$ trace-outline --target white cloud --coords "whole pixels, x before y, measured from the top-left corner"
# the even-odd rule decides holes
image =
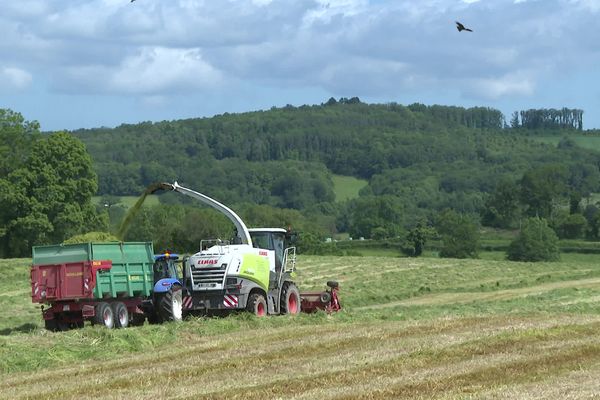
[[[600,9],[600,0],[570,0],[570,3],[577,5],[585,9],[594,12],[592,13],[597,13]]]
[[[32,83],[33,79],[32,75],[28,72],[24,70],[18,68],[12,67],[0,67],[0,89],[11,90],[21,91],[29,87]]]
[[[70,68],[67,72],[68,79],[73,83],[96,91],[112,93],[147,94],[152,95],[163,93],[192,91],[215,87],[220,84],[223,78],[222,74],[203,59],[201,52],[197,49],[174,49],[158,47],[154,48],[142,48],[137,54],[126,57],[118,66],[94,66]]]
[[[481,99],[496,100],[508,96],[529,96],[533,94],[535,89],[535,82],[525,74],[521,73],[514,73],[499,77],[489,78],[477,78],[466,81],[466,86],[465,93]]]
[[[600,45],[596,26],[600,0],[419,0],[138,0],[132,4],[127,0],[0,0],[1,13],[0,59],[5,67],[0,72],[13,89],[30,87],[38,82],[51,82],[50,89],[61,93],[123,95],[136,98],[146,104],[162,104],[167,107],[171,94],[210,90],[217,94],[225,85],[229,89],[246,85],[277,90],[316,88],[336,96],[362,96],[389,101],[397,93],[443,90],[482,100],[534,97],[540,88],[555,81],[571,79],[584,68],[593,69],[600,61]],[[454,26],[455,19],[474,29],[473,33],[458,33]],[[21,72],[3,72],[8,67],[19,66]]]

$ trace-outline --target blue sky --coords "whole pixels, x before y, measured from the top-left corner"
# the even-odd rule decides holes
[[[258,110],[276,106],[324,103],[329,97],[360,97],[362,101],[378,103],[393,102],[495,107],[501,110],[508,120],[513,111],[532,108],[583,108],[585,128],[600,128],[600,0],[220,0],[79,0],[0,0],[2,34],[0,38],[0,107],[20,112],[28,120],[39,120],[42,130],[74,129],[209,116],[222,113]],[[457,32],[453,21],[459,20],[475,32]]]

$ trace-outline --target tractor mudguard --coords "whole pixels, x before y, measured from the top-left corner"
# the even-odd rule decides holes
[[[166,278],[159,280],[154,286],[153,293],[163,293],[168,292],[171,288],[173,284],[177,284],[181,286],[182,286],[179,280],[174,278]]]

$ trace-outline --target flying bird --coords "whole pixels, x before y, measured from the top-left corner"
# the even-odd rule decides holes
[[[464,30],[470,32],[474,32],[471,29],[467,28],[461,23],[457,21],[455,21],[456,23],[456,27],[459,32],[463,31]]]

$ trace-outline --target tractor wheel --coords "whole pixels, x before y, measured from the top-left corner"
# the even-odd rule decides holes
[[[162,321],[182,321],[182,293],[181,286],[177,285],[173,285],[169,291],[163,294],[160,298],[158,302],[158,310],[159,316]]]
[[[108,303],[104,302],[99,302],[96,306],[94,321],[95,324],[104,325],[106,328],[111,329],[113,328],[115,323],[114,319],[114,314],[112,309]]]
[[[252,293],[248,299],[247,305],[246,307],[247,311],[252,313],[258,317],[263,317],[267,315],[267,304],[265,299],[263,295],[259,293]]]
[[[291,283],[285,283],[282,291],[280,307],[281,314],[290,314],[295,315],[300,313],[301,308],[300,295],[296,285],[290,282]]]
[[[120,302],[115,302],[111,304],[114,317],[114,324],[116,328],[126,328],[129,324],[129,313],[124,303]]]

